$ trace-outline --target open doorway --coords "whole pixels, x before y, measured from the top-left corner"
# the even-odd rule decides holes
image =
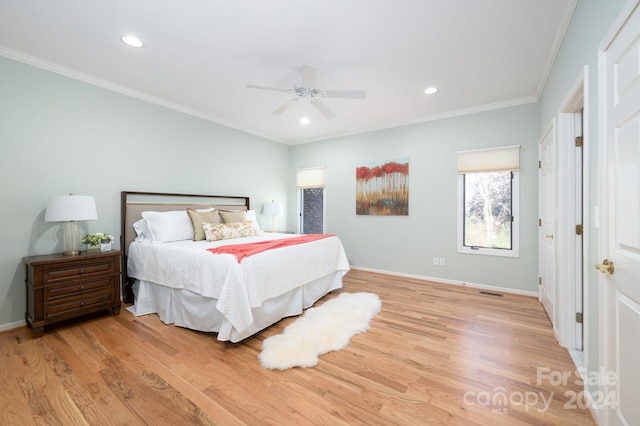
[[[302,234],[324,234],[324,187],[315,187],[313,188],[302,188],[298,190],[299,209],[298,216],[299,217],[298,232]]]
[[[297,232],[303,234],[320,234],[324,233],[325,223],[325,168],[322,166],[296,169],[296,185],[298,196],[298,215]]]

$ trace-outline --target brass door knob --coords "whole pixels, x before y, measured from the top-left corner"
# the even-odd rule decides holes
[[[595,265],[596,269],[602,273],[606,273],[613,274],[614,272],[614,264],[613,262],[608,260],[609,259],[604,259],[603,262]]]

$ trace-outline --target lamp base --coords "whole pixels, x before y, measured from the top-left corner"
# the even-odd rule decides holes
[[[63,255],[76,255],[80,254],[80,226],[79,222],[75,221],[65,222],[64,234],[63,251]]]

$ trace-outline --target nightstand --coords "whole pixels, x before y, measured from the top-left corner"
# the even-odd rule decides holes
[[[113,250],[106,252],[91,253],[83,252],[78,255],[67,256],[62,254],[55,254],[23,257],[22,261],[26,264],[26,289],[27,301],[26,322],[36,335],[41,335],[47,325],[108,309],[115,315],[119,315],[121,306],[120,295],[121,251]]]

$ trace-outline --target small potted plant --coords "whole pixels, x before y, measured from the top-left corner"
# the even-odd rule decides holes
[[[94,234],[88,234],[83,237],[81,241],[87,247],[87,251],[90,252],[94,251],[101,252],[111,251],[111,244],[114,239],[112,235],[103,233],[96,233]]]

